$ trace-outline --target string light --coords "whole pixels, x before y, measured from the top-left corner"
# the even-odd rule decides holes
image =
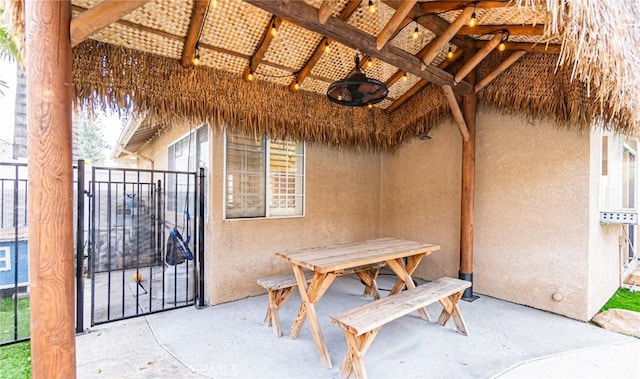
[[[300,86],[297,80],[296,80],[293,86],[294,91],[298,91],[300,87]]]
[[[215,9],[218,5],[218,1],[216,0],[211,0],[211,4]]]
[[[371,68],[373,64],[371,59],[369,59],[366,63],[365,65],[367,69]]]
[[[373,107],[372,104],[368,104],[367,107],[367,108],[371,109]]]
[[[474,10],[470,19],[468,23],[469,28],[470,27],[474,27],[477,25],[476,12],[476,5],[474,2]]]
[[[498,45],[498,49],[501,53],[502,52],[506,49],[505,43],[503,42],[502,42]]]
[[[417,38],[418,40],[419,34],[419,30],[417,24],[416,24],[415,28],[412,34],[412,39],[416,40]]]
[[[376,12],[376,8],[372,0],[369,0],[368,2],[368,6],[369,12],[373,14],[374,13]]]
[[[250,82],[252,82],[253,81],[255,76],[254,75],[253,71],[249,66],[245,71],[245,75],[244,77],[245,81]]]
[[[503,30],[502,33],[503,33],[503,37],[499,45],[498,46],[498,50],[501,52],[505,51],[506,47],[506,46],[505,42],[508,41],[509,35],[509,34],[508,30]]]
[[[452,50],[452,46],[453,45],[449,44],[448,52],[447,53],[447,57],[448,59],[452,59],[454,55],[453,48]]]
[[[194,58],[193,58],[192,62],[194,66],[199,66],[201,63],[200,59],[199,48],[198,43],[196,43],[195,50]]]
[[[278,31],[274,20],[273,22],[272,20],[270,32],[273,37],[275,37],[277,35]]]
[[[327,38],[325,41],[324,48],[324,52],[326,53],[330,52],[331,48],[330,47],[329,41]]]
[[[403,82],[406,82],[408,79],[408,74],[405,72],[402,78]]]

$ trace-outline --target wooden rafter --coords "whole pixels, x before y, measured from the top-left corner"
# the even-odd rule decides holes
[[[396,11],[377,37],[376,42],[376,48],[379,50],[383,48],[390,39],[400,30],[400,26],[402,22],[410,12],[415,4],[417,3],[417,0],[413,0],[409,1],[403,1],[401,5],[396,9]]]
[[[426,65],[430,64],[444,46],[454,37],[457,32],[470,18],[474,11],[474,7],[468,7],[463,10],[455,21],[449,25],[449,26],[442,34],[437,37],[429,44],[429,48],[422,58],[422,60]]]
[[[484,88],[492,81],[505,71],[523,56],[528,52],[525,51],[516,51],[511,54],[496,67],[493,71],[488,74],[481,80],[475,85],[475,92],[478,92]]]
[[[391,113],[399,107],[406,102],[429,83],[427,80],[421,79],[414,86],[401,96],[394,102],[390,106],[385,109],[386,113]],[[443,70],[456,61],[462,57],[462,50],[458,49],[453,53],[453,57],[442,62],[438,67]]]
[[[321,24],[325,24],[328,19],[331,15],[333,11],[337,4],[337,0],[323,0],[323,1],[319,9],[319,21]]]
[[[311,31],[324,35],[352,48],[356,48],[366,54],[439,85],[454,85],[453,76],[437,67],[429,65],[426,69],[422,69],[423,64],[420,59],[409,53],[391,45],[387,45],[381,50],[377,50],[375,38],[353,26],[336,18],[330,18],[324,26],[318,22],[318,10],[312,6],[303,2],[293,1],[246,0],[244,1],[273,14],[277,15]],[[455,87],[455,91],[462,94],[473,93],[473,88],[469,83],[459,82]]]
[[[517,1],[509,0],[505,0],[501,1],[428,1],[419,3],[422,13],[436,13],[445,12],[453,10],[458,10],[469,5],[474,5],[478,9],[484,9],[499,8],[516,5]]]
[[[471,57],[455,75],[455,82],[461,82],[482,60],[501,42],[503,37],[503,33],[496,33],[493,38],[489,41],[472,57]]]
[[[70,38],[72,47],[77,45],[86,39],[94,33],[108,26],[138,8],[146,4],[149,0],[124,1],[112,0],[105,0],[72,19],[70,23]]]
[[[466,143],[469,139],[469,131],[466,124],[461,110],[451,86],[446,85],[442,87],[442,88],[446,98],[448,102],[454,119],[458,127],[464,141]]]
[[[496,32],[502,30],[506,30],[510,36],[520,35],[527,36],[539,36],[544,34],[545,25],[541,24],[536,25],[477,25],[472,27],[465,25],[458,31],[457,35],[483,35]]]
[[[271,27],[279,28],[282,22],[282,18],[274,15],[270,20],[263,33],[262,39],[256,50],[249,60],[249,64],[245,70],[244,77],[246,78],[249,73],[256,72],[258,66],[262,61],[266,52],[268,49],[274,37],[274,36],[271,32]]]
[[[181,59],[181,63],[183,67],[188,68],[193,66],[193,59],[196,45],[200,36],[200,32],[202,28],[210,1],[208,0],[195,0],[193,5],[191,17],[187,32],[187,35],[185,39]]]
[[[331,44],[332,40],[326,37],[323,37],[311,56],[299,71],[298,73],[289,86],[290,91],[295,91],[295,84],[301,85],[302,83],[310,73],[324,53],[326,44]],[[341,12],[338,17],[340,20],[345,21],[353,14],[360,4],[361,0],[352,1],[347,3]]]
[[[443,34],[450,24],[445,20],[434,14],[425,14],[420,8],[422,3],[420,3],[415,5],[408,14],[407,17],[414,20],[422,26],[433,32],[437,36]],[[460,37],[456,36],[450,41],[458,47],[469,49],[474,47],[472,39],[464,36]],[[394,9],[396,9],[401,6],[402,1],[394,0],[382,0],[382,2]]]
[[[555,54],[559,54],[561,49],[561,45],[557,44],[531,43],[513,42],[504,42],[505,46],[505,51],[516,51],[521,50],[529,52],[542,53]],[[485,41],[476,41],[474,44],[476,48],[481,48],[485,46],[489,42]]]

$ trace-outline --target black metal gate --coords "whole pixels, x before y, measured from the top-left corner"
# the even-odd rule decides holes
[[[200,173],[119,168],[93,167],[89,181],[88,254],[88,268],[91,279],[91,326],[109,322],[192,305],[197,301],[199,305],[204,305],[203,292],[203,248],[204,227],[203,218],[204,212],[203,169]],[[78,215],[78,230],[85,230],[80,224],[85,218]],[[83,307],[79,305],[78,317],[82,318],[80,311]],[[78,187],[78,194],[86,191]],[[84,178],[79,178],[78,183],[84,183]],[[79,174],[85,170],[79,168]],[[79,299],[85,296],[78,294]]]

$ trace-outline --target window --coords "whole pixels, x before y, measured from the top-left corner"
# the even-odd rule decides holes
[[[0,271],[10,271],[11,269],[11,258],[10,247],[0,247]]]
[[[168,168],[170,171],[193,172],[201,168],[205,168],[205,177],[208,177],[209,156],[208,155],[208,128],[206,124],[204,126],[192,131],[187,135],[168,147]],[[180,212],[185,210],[185,204],[187,191],[190,191],[189,195],[190,203],[190,211],[193,212],[195,197],[195,185],[193,176],[184,174],[172,174],[167,177],[167,192],[173,194],[168,197],[168,210],[174,212]],[[207,192],[207,180],[205,180],[205,195]]]
[[[226,192],[225,199],[226,219],[241,218],[293,216],[303,215],[304,193],[304,145],[287,140],[269,140],[265,138],[250,136],[236,132],[227,134],[226,149]]]

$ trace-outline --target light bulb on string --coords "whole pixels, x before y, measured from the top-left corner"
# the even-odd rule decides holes
[[[471,18],[469,19],[468,26],[470,27],[474,27],[477,25],[476,10],[476,5],[474,2],[474,9]]]
[[[200,57],[199,48],[198,43],[196,43],[194,56],[192,62],[194,66],[198,66],[201,64]]]
[[[326,53],[330,52],[331,48],[330,47],[329,41],[327,38],[325,41],[324,48],[324,52]]]
[[[217,8],[218,4],[218,1],[216,0],[211,0],[211,4],[213,8]]]
[[[273,37],[275,37],[277,35],[278,31],[274,20],[271,24],[270,32]]]
[[[298,91],[300,87],[300,86],[297,80],[296,80],[293,86],[294,91]]]
[[[418,40],[419,34],[419,30],[417,24],[412,34],[412,39],[416,40],[417,38]]]
[[[498,50],[501,52],[505,51],[506,47],[505,43],[503,42],[501,42],[498,46]]]
[[[454,55],[454,54],[451,44],[449,44],[448,52],[447,53],[447,57],[448,59],[452,59]]]
[[[373,14],[374,13],[376,12],[376,8],[372,0],[369,0],[368,2],[368,6],[369,12]]]
[[[402,78],[403,82],[406,82],[408,79],[408,74],[405,72]]]

